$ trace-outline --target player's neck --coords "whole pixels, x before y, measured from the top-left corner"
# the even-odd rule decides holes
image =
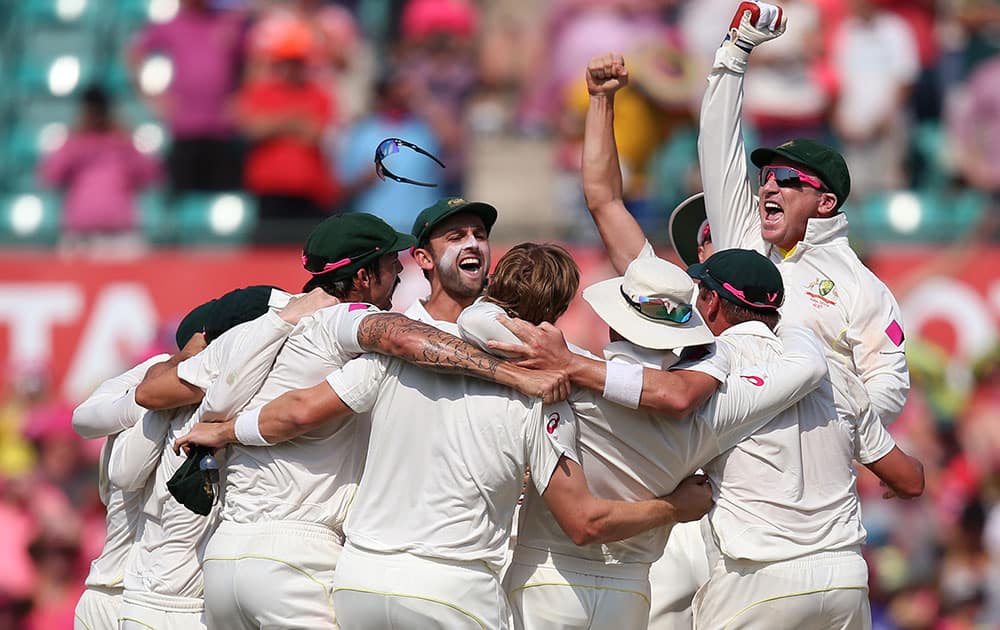
[[[475,297],[469,298],[454,296],[445,291],[443,287],[437,286],[432,288],[431,296],[424,303],[425,309],[431,317],[438,321],[457,322],[458,317],[464,309],[475,301]]]

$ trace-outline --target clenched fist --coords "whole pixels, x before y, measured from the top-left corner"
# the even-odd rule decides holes
[[[608,54],[591,59],[588,65],[586,74],[588,91],[592,95],[600,95],[611,96],[617,91],[628,84],[628,73],[623,56],[618,54]]]

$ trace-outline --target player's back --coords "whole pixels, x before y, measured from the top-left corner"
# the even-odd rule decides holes
[[[858,430],[858,418],[848,413],[838,413],[831,376],[825,376],[819,387],[752,435],[704,467],[718,491],[716,506],[709,515],[716,541],[722,553],[731,558],[768,562],[788,559],[819,551],[843,548],[862,543],[866,534],[860,520],[860,508],[855,489],[855,471],[852,465]],[[762,346],[745,341],[730,345],[731,371],[751,378],[755,376],[745,368],[758,361]]]
[[[339,530],[345,519],[364,465],[369,428],[367,415],[352,417],[341,423],[330,423],[292,440],[268,447],[248,447],[233,443],[228,450],[225,503],[222,515],[225,520],[241,523],[280,520],[291,520],[323,524]],[[360,348],[342,344],[340,339],[354,336],[351,326],[358,321],[359,313],[376,312],[375,307],[357,304],[341,304],[319,310],[312,316],[303,318],[287,338],[261,388],[247,405],[248,409],[256,408],[290,390],[312,387],[358,354]]]
[[[349,543],[376,552],[403,552],[426,557],[458,561],[484,561],[497,570],[503,565],[514,508],[521,489],[525,466],[552,469],[560,453],[545,445],[541,400],[533,400],[502,386],[458,375],[433,373],[397,360],[366,354],[330,377],[329,382],[347,404],[357,411],[371,411],[372,425],[367,464],[345,530]],[[546,451],[548,458],[544,465],[531,453]]]

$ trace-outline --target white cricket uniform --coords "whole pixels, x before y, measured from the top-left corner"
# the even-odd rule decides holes
[[[205,629],[202,564],[205,546],[218,521],[218,510],[214,508],[208,516],[198,515],[178,503],[167,490],[166,483],[185,461],[185,456],[173,453],[172,443],[190,430],[206,412],[205,401],[200,404],[162,412],[148,411],[137,425],[121,433],[116,441],[110,458],[109,473],[112,482],[143,494],[142,511],[137,528],[136,542],[126,564],[123,599],[120,615],[123,630],[150,628],[182,629]],[[246,381],[228,383],[244,392],[248,399],[264,378],[282,341],[292,328],[272,311],[258,318],[236,326],[223,334],[200,353],[178,365],[178,376],[205,390],[220,375],[227,359],[235,356],[248,365]],[[287,300],[287,294],[275,291],[272,295],[272,310]],[[221,416],[231,415],[236,409],[218,410]]]
[[[616,405],[589,391],[575,392],[569,401],[577,418],[581,462],[594,496],[607,499],[640,500],[671,493],[682,480],[768,423],[779,413],[812,391],[824,380],[827,370],[822,349],[814,334],[800,328],[786,332],[784,356],[781,342],[762,323],[756,322],[735,325],[727,335],[720,336],[714,354],[698,363],[682,367],[708,372],[721,383],[718,393],[690,417],[680,420]],[[525,501],[513,563],[505,581],[517,626],[530,630],[557,628],[647,628],[650,610],[649,568],[661,555],[672,528],[660,527],[619,542],[577,547],[564,534],[536,494],[529,494]],[[736,346],[753,344],[757,353],[744,356]],[[608,352],[620,352],[620,342]]]
[[[535,489],[542,494],[561,455],[575,457],[559,440],[575,441],[575,426],[565,405],[552,412],[565,420],[546,423],[541,400],[533,400],[502,386],[460,375],[434,373],[394,359],[364,354],[328,377],[328,384],[357,413],[371,413],[372,425],[367,464],[345,527],[347,542],[335,576],[334,600],[341,623],[348,628],[508,628],[509,607],[497,575],[505,560],[512,519],[526,466],[530,466]]]
[[[457,323],[441,320],[437,320],[428,313],[421,299],[416,299],[404,313],[407,317],[427,324],[459,337],[459,331]]]
[[[208,625],[231,628],[337,628],[332,606],[332,582],[343,540],[342,526],[361,477],[368,442],[369,418],[363,413],[343,422],[320,427],[295,439],[264,448],[233,444],[228,447],[225,497],[221,512],[222,520],[206,548],[204,570]],[[265,381],[246,408],[257,408],[289,390],[314,386],[364,350],[357,344],[357,329],[364,316],[382,311],[368,304],[344,303],[317,311],[314,315],[302,319],[284,342]],[[236,360],[222,369],[225,376],[209,389],[214,402],[234,407],[247,399],[233,395],[227,383],[243,381],[244,364]]]
[[[141,419],[146,410],[134,402],[134,389],[152,365],[168,359],[170,355],[162,354],[151,358],[122,374],[105,381],[82,403],[73,411],[73,428],[82,436],[91,439],[107,435],[107,440],[101,450],[98,473],[99,495],[106,508],[106,539],[100,555],[92,561],[90,571],[85,581],[86,588],[75,608],[74,630],[110,630],[117,629],[125,561],[134,541],[137,521],[141,507],[141,493],[127,491],[110,483],[108,472],[110,455],[117,433],[132,426]]]
[[[700,120],[699,153],[706,209],[716,250],[738,247],[754,249],[770,257],[782,274],[786,297],[781,311],[784,323],[807,326],[824,341],[830,363],[839,362],[861,378],[873,409],[885,425],[893,421],[902,410],[910,386],[904,350],[905,345],[900,310],[890,291],[858,258],[848,243],[848,221],[844,212],[829,218],[809,219],[804,239],[787,254],[764,241],[760,232],[759,200],[749,181],[740,119],[744,62],[732,56],[727,45],[718,50],[703,101]]]
[[[709,550],[710,578],[694,599],[694,627],[703,629],[732,628],[871,628],[866,565],[860,550],[865,538],[852,458],[866,465],[883,457],[896,445],[866,399],[863,383],[839,363],[830,363],[830,372],[841,371],[751,437],[704,467],[716,491],[716,504],[711,513],[706,540]],[[758,343],[744,342],[739,349],[753,357]],[[846,383],[850,391],[836,391]]]

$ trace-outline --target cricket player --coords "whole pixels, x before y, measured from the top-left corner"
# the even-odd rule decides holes
[[[163,354],[150,358],[129,370],[102,383],[73,413],[73,426],[77,433],[87,439],[108,437],[101,450],[98,466],[99,495],[106,508],[106,539],[100,555],[93,561],[85,583],[86,588],[77,605],[75,613],[74,630],[111,630],[117,628],[123,588],[122,583],[126,558],[135,538],[136,526],[141,508],[141,493],[127,491],[111,483],[108,477],[108,466],[111,450],[119,433],[135,425],[146,411],[134,402],[134,389],[151,365],[169,359],[169,355]],[[184,346],[188,340],[178,339],[179,345]]]
[[[780,7],[760,2],[741,2],[726,40],[717,52],[704,97],[700,119],[699,152],[707,215],[711,224],[716,248],[749,247],[770,256],[782,272],[788,295],[783,311],[786,322],[802,323],[816,332],[826,345],[830,360],[843,364],[861,379],[873,408],[883,423],[888,424],[898,416],[905,402],[909,386],[902,324],[898,305],[886,286],[860,262],[848,243],[848,220],[842,209],[850,191],[850,175],[843,157],[830,147],[808,139],[793,139],[775,148],[757,148],[750,158],[760,170],[758,195],[754,195],[748,176],[741,122],[744,71],[753,48],[783,34],[786,22]]]
[[[694,628],[871,628],[867,596],[867,567],[859,549],[865,537],[855,485],[856,473],[851,460],[855,459],[873,471],[898,497],[917,497],[923,490],[922,466],[896,446],[871,408],[858,377],[844,374],[825,380],[822,385],[748,438],[705,465],[718,501],[710,514],[708,536],[710,578],[694,598]],[[745,258],[747,250],[723,250],[687,271],[699,282],[697,307],[718,338],[715,355],[685,368],[710,370],[719,354],[757,356],[764,352],[758,339],[777,323],[778,287],[758,282],[752,292],[740,280],[756,270]],[[582,381],[575,374],[594,370],[589,359],[569,353],[558,338],[546,351],[538,349],[560,335],[515,321],[510,324],[514,332],[532,348],[531,364],[543,367],[549,362],[565,366],[573,382]],[[728,348],[726,342],[738,327],[726,327],[739,312],[755,316],[745,329],[752,334]],[[740,371],[740,377],[755,387],[769,387],[768,379],[758,373]],[[517,353],[518,345],[499,343],[500,350]],[[828,361],[830,371],[847,368]],[[777,271],[763,256],[753,253],[756,258]],[[852,390],[836,392],[845,382]]]
[[[595,493],[604,498],[637,499],[671,491],[678,481],[754,432],[818,386],[826,374],[825,358],[814,336],[803,329],[788,331],[785,349],[774,335],[751,356],[736,355],[729,347],[753,345],[755,327],[738,320],[725,322],[734,331],[718,341],[725,346],[700,373],[671,372],[676,381],[690,375],[695,387],[702,379],[713,389],[722,382],[724,388],[697,411],[689,410],[680,418],[627,409],[586,391],[575,392],[569,400],[579,423],[579,445],[583,465]],[[651,563],[659,557],[671,531],[665,527],[617,543],[578,548],[561,532],[535,494],[526,497],[513,563],[505,581],[517,626],[530,629],[607,627],[646,628],[649,617],[650,591],[648,576]],[[662,370],[674,364],[684,347],[698,347],[715,337],[689,302],[695,286],[684,270],[656,257],[644,257],[630,264],[624,276],[598,283],[584,291],[584,297],[611,328],[612,343],[605,348],[605,357]],[[768,261],[754,252],[742,251],[745,267],[763,266],[764,273],[730,278],[747,293],[755,289],[759,277],[769,270],[780,294],[780,276]],[[744,377],[748,372],[761,375],[768,387],[758,387]]]
[[[290,392],[256,411],[241,413],[233,427],[250,417],[267,440],[290,437],[306,427],[349,412],[343,399],[374,390],[373,428],[368,462],[346,529],[348,543],[337,567],[335,598],[339,618],[345,627],[390,627],[394,622],[409,627],[506,627],[506,602],[496,574],[504,558],[509,527],[525,464],[531,462],[532,478],[561,523],[579,543],[620,537],[652,526],[663,519],[696,518],[706,506],[699,498],[706,489],[693,479],[677,490],[674,506],[688,505],[689,515],[654,500],[631,504],[593,500],[575,463],[566,458],[548,481],[565,448],[557,441],[571,437],[572,423],[564,425],[557,410],[542,417],[539,404],[508,390],[449,374],[435,375],[397,361],[365,355],[331,375],[323,385],[307,391],[312,409],[302,412],[302,393]],[[220,425],[203,425],[179,442],[215,445],[235,439],[237,430]],[[363,369],[356,377],[349,373],[358,367]]]
[[[205,628],[201,559],[206,539],[216,523],[215,515],[201,516],[180,505],[169,494],[166,484],[184,461],[166,446],[200,418],[200,408],[193,404],[169,411],[148,411],[136,425],[118,435],[109,457],[108,472],[111,482],[127,491],[141,493],[142,510],[138,520],[136,539],[125,566],[124,589],[119,616],[122,630],[137,630],[143,628]],[[251,339],[266,339],[273,348],[275,341],[286,335],[302,316],[329,302],[329,298],[318,294],[288,303],[278,314],[269,311],[273,301],[286,302],[288,296],[269,287],[252,287],[229,293],[208,305],[206,330],[221,334],[218,339],[206,338],[208,342],[253,356],[265,354],[264,344],[253,347],[243,344],[243,333],[249,330],[258,331]]]

